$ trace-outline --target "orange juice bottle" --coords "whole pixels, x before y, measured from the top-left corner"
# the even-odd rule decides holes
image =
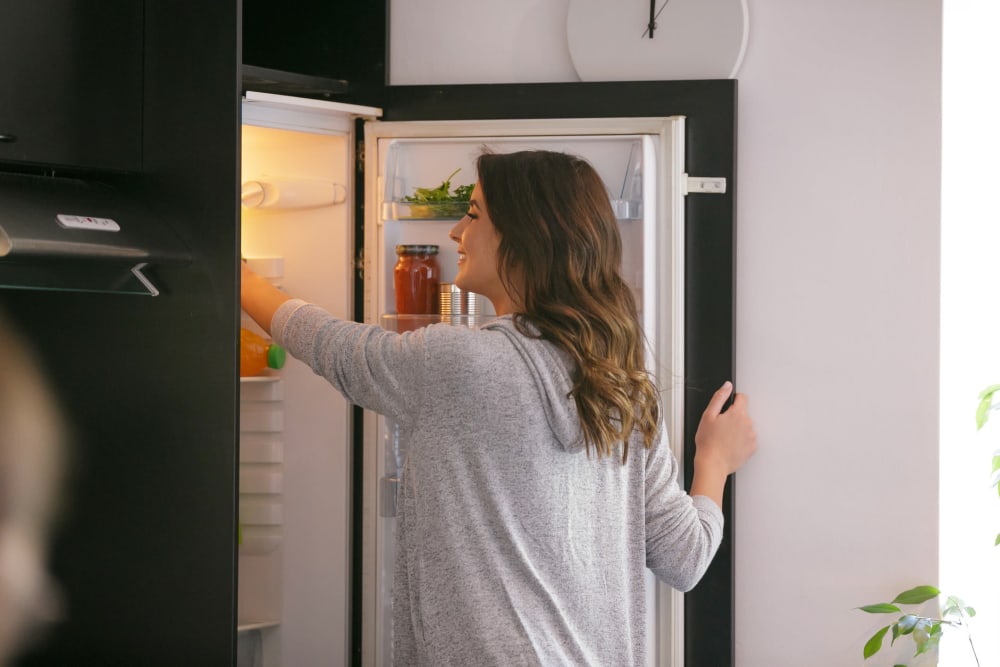
[[[240,376],[244,377],[260,375],[265,369],[281,369],[286,361],[286,352],[284,348],[261,336],[245,328],[241,328],[240,335]]]

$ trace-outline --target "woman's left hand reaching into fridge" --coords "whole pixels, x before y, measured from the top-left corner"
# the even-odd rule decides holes
[[[246,261],[241,261],[241,301],[242,309],[259,325],[270,334],[270,328],[273,315],[284,302],[290,300],[291,296],[281,291],[264,278],[259,276],[249,269]]]

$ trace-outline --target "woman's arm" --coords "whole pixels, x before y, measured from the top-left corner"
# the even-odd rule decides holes
[[[274,314],[281,305],[292,297],[273,286],[270,282],[254,273],[248,267],[246,262],[241,262],[241,302],[243,310],[249,314],[254,321],[270,334],[272,318]]]
[[[739,469],[756,451],[756,437],[751,419],[747,410],[747,398],[745,394],[736,394],[732,406],[723,414],[722,409],[734,388],[728,380],[713,396],[702,417],[695,437],[696,449],[694,460],[694,472],[690,495],[702,495],[712,499],[721,509],[725,482],[729,475]]]

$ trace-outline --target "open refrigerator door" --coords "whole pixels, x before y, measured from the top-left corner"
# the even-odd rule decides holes
[[[289,357],[283,369],[240,380],[240,527],[238,601],[238,664],[269,666],[349,663],[352,408],[340,394],[302,363]],[[355,117],[378,117],[379,109],[248,92],[243,104],[241,250],[252,269],[294,295],[319,305],[340,318],[353,319],[354,259]],[[245,316],[242,326],[264,333]]]
[[[465,206],[443,201],[429,203],[414,196],[422,191],[462,188],[475,183],[475,159],[484,149],[499,152],[539,149],[563,151],[584,157],[595,167],[605,183],[619,222],[623,245],[623,274],[635,293],[649,347],[648,356],[662,388],[670,441],[680,462],[683,438],[684,224],[684,117],[656,118],[368,122],[365,131],[365,170],[364,309],[366,322],[400,330],[448,319],[446,315],[412,316],[396,312],[393,276],[397,246],[436,246],[441,283],[451,284],[457,272],[457,249],[448,232],[464,214]],[[362,573],[362,663],[367,665],[392,666],[392,601],[395,536],[396,497],[407,449],[395,423],[367,411],[364,418],[364,481]],[[655,611],[648,620],[650,664],[683,665],[683,595],[660,584],[647,572],[647,608]],[[492,317],[489,303],[451,323],[472,327]],[[415,387],[414,391],[433,391],[432,387]]]

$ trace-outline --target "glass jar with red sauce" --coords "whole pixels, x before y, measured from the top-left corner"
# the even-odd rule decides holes
[[[439,314],[439,293],[440,270],[437,260],[439,245],[398,245],[394,248],[398,257],[394,270],[394,281],[396,310],[397,314]]]

